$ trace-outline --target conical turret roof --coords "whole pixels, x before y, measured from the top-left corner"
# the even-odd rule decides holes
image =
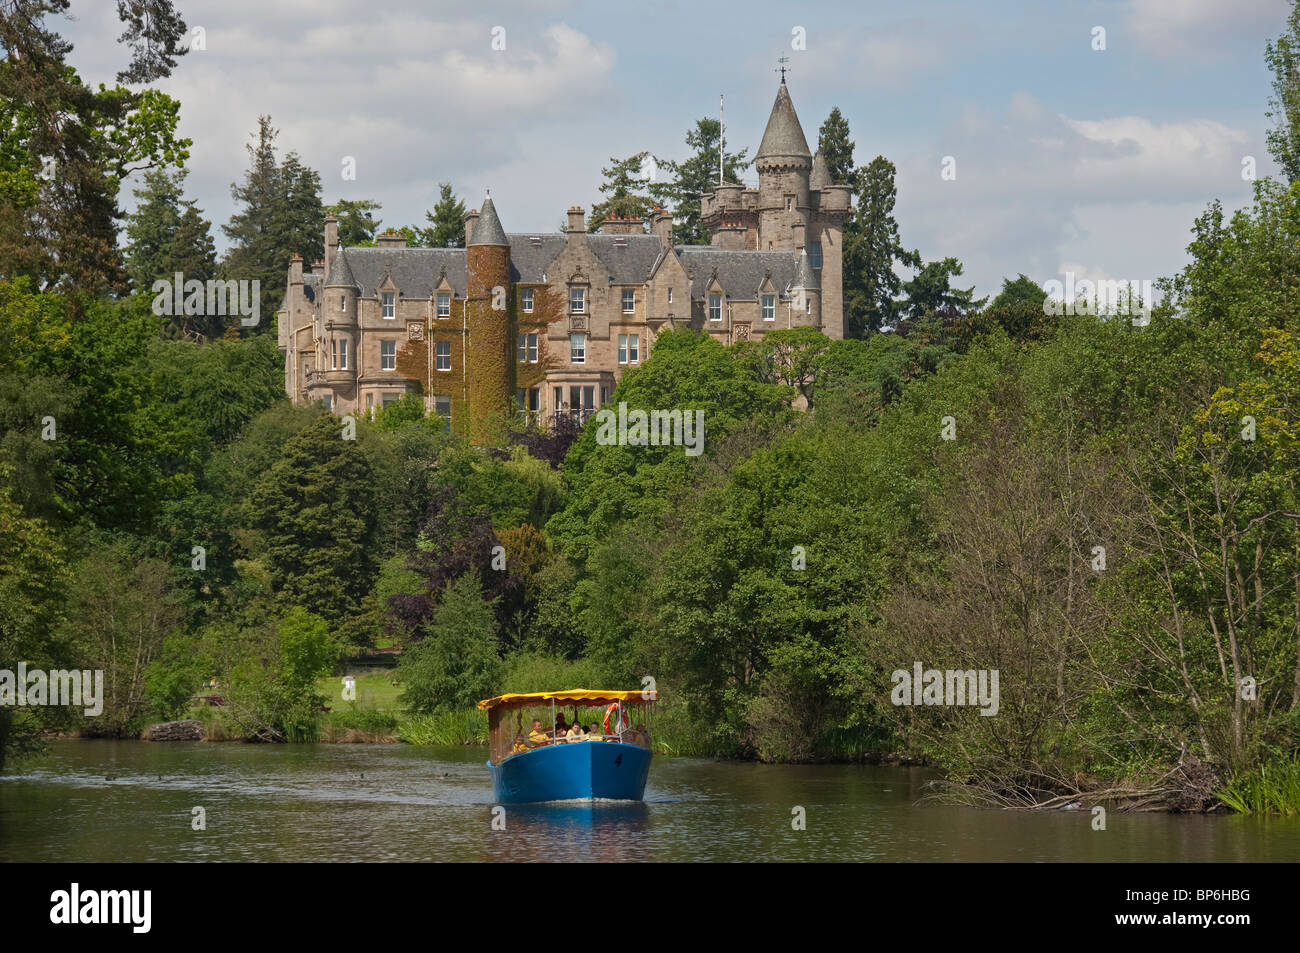
[[[801,288],[807,290],[820,290],[820,285],[816,271],[812,266],[806,248],[801,251],[798,270],[791,288]]]
[[[786,85],[783,80],[778,89],[777,95],[756,158],[760,159],[770,156],[796,156],[811,159],[811,154]]]
[[[828,165],[820,150],[814,157],[809,183],[809,187],[814,190],[821,190],[832,184]]]
[[[332,262],[329,274],[324,286],[343,286],[356,287],[357,283],[351,269],[344,249],[340,247]]]
[[[509,242],[496,212],[493,202],[489,194],[485,199],[479,214],[479,218],[473,229],[469,246],[487,245],[509,247]]]

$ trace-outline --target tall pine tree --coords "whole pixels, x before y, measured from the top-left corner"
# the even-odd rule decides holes
[[[859,191],[855,213],[846,224],[843,243],[843,287],[847,332],[849,337],[862,337],[892,323],[898,315],[897,297],[901,287],[901,280],[893,268],[896,261],[914,268],[920,267],[919,253],[902,247],[897,224],[893,215],[896,202],[895,165],[879,155],[867,166],[859,169],[853,176]]]
[[[320,197],[320,178],[318,173],[303,164],[296,153],[290,152],[281,164],[276,162],[275,141],[278,131],[272,127],[270,116],[261,116],[255,144],[246,146],[251,161],[242,184],[231,183],[232,196],[243,206],[222,229],[232,242],[223,267],[228,278],[239,280],[258,280],[261,284],[261,309],[263,317],[273,314],[283,296],[289,259],[296,253],[309,262],[323,257],[322,223],[324,210]],[[272,323],[263,319],[260,330],[269,329]]]
[[[427,228],[415,229],[420,238],[420,244],[426,247],[441,248],[457,248],[464,247],[464,219],[468,211],[464,203],[454,195],[451,183],[444,182],[439,184],[439,199],[432,210],[426,212],[426,220],[430,223]]]
[[[854,185],[854,153],[855,143],[851,140],[848,122],[837,107],[833,107],[828,117],[819,129],[818,149],[827,165],[832,183]]]
[[[686,135],[686,144],[694,153],[682,162],[657,159],[658,169],[671,177],[668,181],[650,183],[649,192],[659,205],[672,209],[674,216],[674,241],[679,244],[709,244],[710,237],[701,221],[701,196],[717,188],[721,127],[719,119],[703,118]],[[746,149],[736,153],[727,153],[723,163],[724,180],[740,184],[739,174],[750,165]]]

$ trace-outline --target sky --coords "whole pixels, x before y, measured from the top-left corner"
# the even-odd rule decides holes
[[[157,85],[182,103],[179,135],[193,139],[186,190],[213,224],[219,249],[234,205],[229,189],[248,167],[246,147],[262,113],[272,116],[281,153],[294,151],[321,173],[324,201],[374,199],[384,225],[422,224],[443,180],[472,208],[489,189],[507,232],[557,231],[569,205],[591,208],[609,160],[647,151],[664,158],[685,158],[685,133],[725,95],[728,148],[756,150],[779,83],[778,58],[789,57],[788,86],[810,145],[833,105],[848,118],[858,166],[882,154],[898,166],[896,215],[903,243],[927,260],[956,256],[979,294],[996,293],[1004,277],[1154,280],[1182,268],[1194,218],[1215,198],[1234,210],[1252,199],[1242,165],[1252,156],[1259,176],[1277,174],[1265,145],[1270,79],[1263,46],[1284,31],[1289,0],[854,0],[850,2],[529,0],[448,3],[430,0],[177,0],[177,7],[204,45],[182,58],[173,76]],[[128,59],[112,0],[73,0],[71,21],[58,26],[75,45],[70,60],[87,82],[111,84]]]

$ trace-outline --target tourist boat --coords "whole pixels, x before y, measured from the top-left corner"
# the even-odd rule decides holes
[[[478,708],[489,712],[490,757],[487,764],[491,773],[495,800],[499,803],[520,803],[584,799],[642,800],[651,760],[650,739],[646,718],[658,694],[653,691],[609,691],[577,689],[564,691],[506,694],[478,702]],[[594,721],[598,732],[571,738],[556,724],[589,726]],[[631,717],[633,710],[644,715],[633,728]],[[562,720],[572,706],[574,719],[566,724]]]

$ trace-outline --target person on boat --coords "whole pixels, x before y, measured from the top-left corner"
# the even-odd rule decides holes
[[[516,754],[524,752],[529,749],[522,732],[518,732],[515,736],[511,753]]]
[[[557,742],[562,742],[567,732],[568,728],[563,712],[559,712],[556,717],[554,732],[553,736]]]
[[[567,739],[570,743],[585,740],[585,733],[582,729],[579,723],[575,721],[566,734]]]
[[[538,747],[546,745],[550,743],[551,739],[543,728],[543,721],[539,718],[534,718],[532,729],[528,736],[528,742],[531,747]]]
[[[590,725],[590,729],[588,735],[588,739],[595,742],[599,742],[604,740],[603,736],[597,722],[592,722]]]

